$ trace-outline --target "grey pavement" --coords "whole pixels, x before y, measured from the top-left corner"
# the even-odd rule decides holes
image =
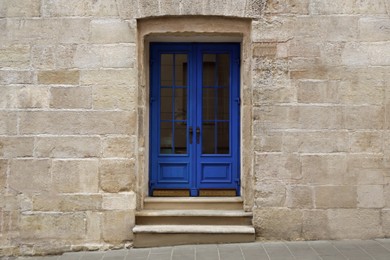
[[[4,257],[0,259],[19,260],[287,260],[291,259],[304,260],[337,260],[341,259],[362,260],[390,260],[390,239],[377,239],[375,240],[352,240],[330,241],[299,241],[289,242],[285,241],[269,242],[271,241],[250,243],[230,244],[192,245],[165,247],[161,247],[137,249],[136,248],[106,251],[64,253],[64,254],[55,256],[35,257]]]

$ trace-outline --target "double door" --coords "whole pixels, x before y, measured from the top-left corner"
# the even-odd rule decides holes
[[[150,48],[151,85],[150,100],[150,177],[149,189],[150,195],[159,190],[188,190],[190,196],[199,196],[199,191],[218,190],[230,190],[239,195],[240,186],[239,143],[239,113],[240,109],[239,86],[239,59],[240,45],[236,43],[151,43]]]

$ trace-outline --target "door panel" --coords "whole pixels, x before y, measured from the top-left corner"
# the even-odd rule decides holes
[[[189,189],[192,196],[197,196],[199,189],[235,189],[239,196],[239,44],[161,43],[151,43],[151,89],[150,172],[150,192],[156,189]]]

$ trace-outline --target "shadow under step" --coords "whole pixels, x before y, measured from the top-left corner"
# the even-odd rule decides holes
[[[170,210],[179,209],[177,210],[192,209],[217,210],[243,210],[243,201],[241,197],[147,197],[144,201],[144,210],[153,210],[157,209]]]

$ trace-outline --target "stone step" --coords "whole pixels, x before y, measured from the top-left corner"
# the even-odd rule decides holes
[[[144,210],[136,213],[136,225],[191,225],[189,224],[198,225],[251,225],[252,219],[252,212],[245,212],[242,210]]]
[[[220,243],[228,243],[251,242],[255,240],[255,231],[253,227],[248,225],[136,225],[133,230],[134,236],[134,247],[170,246],[172,245],[195,244]]]
[[[144,201],[144,210],[158,210],[156,209],[172,210],[179,209],[177,210],[190,209],[216,210],[242,210],[243,208],[242,203],[243,201],[241,197],[147,197]]]

